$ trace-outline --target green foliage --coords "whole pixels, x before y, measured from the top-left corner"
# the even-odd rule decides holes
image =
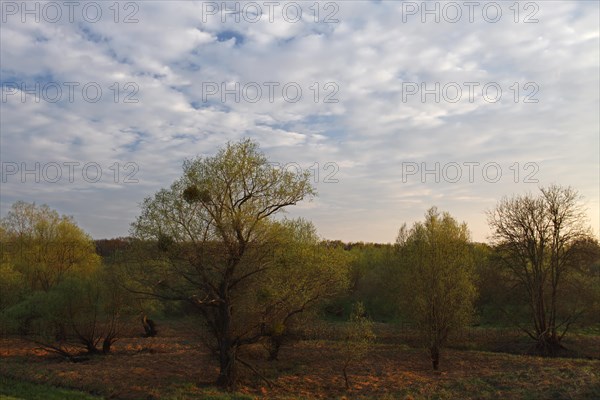
[[[490,325],[494,326],[503,325],[509,325],[517,321],[522,322],[525,318],[520,305],[522,302],[522,293],[515,293],[512,289],[514,282],[501,265],[492,247],[486,244],[480,243],[473,243],[471,246],[475,268],[475,281],[478,292],[478,296],[475,304],[478,322],[484,325]]]
[[[112,342],[116,340],[122,319],[126,315],[129,302],[125,293],[111,275],[111,270],[102,267],[93,242],[70,218],[62,216],[45,206],[38,207],[18,201],[1,223],[3,247],[0,286],[7,289],[3,297],[0,317],[6,330],[31,336],[42,345],[65,355],[69,354],[68,346],[83,346],[88,352],[97,352],[96,345],[103,339],[104,350],[108,351]]]
[[[8,261],[0,260],[0,313],[7,308],[16,304],[21,301],[26,291],[25,279],[22,273],[16,270],[14,266]]]
[[[342,249],[330,248],[321,244],[313,224],[302,219],[290,220],[286,219],[274,225],[278,243],[274,244],[273,265],[264,275],[265,279],[261,284],[262,292],[261,306],[270,311],[264,316],[286,324],[287,317],[297,313],[302,312],[316,303],[333,297],[339,294],[348,287],[348,272],[349,254]]]
[[[79,347],[91,353],[99,352],[98,346],[102,341],[103,349],[106,353],[122,331],[125,321],[134,311],[129,300],[129,294],[116,286],[112,286],[106,270],[100,269],[85,277],[77,276],[69,276],[46,292],[41,290],[32,292],[22,301],[5,311],[4,318],[11,330],[30,336],[41,345],[65,355],[69,355],[72,347]]]
[[[272,218],[287,207],[316,194],[310,183],[310,172],[294,173],[273,168],[254,141],[245,140],[235,143],[229,143],[212,157],[185,160],[183,176],[174,182],[169,189],[163,189],[143,202],[141,214],[132,227],[132,232],[137,239],[156,244],[155,248],[146,246],[144,262],[134,274],[140,291],[165,299],[184,301],[195,307],[204,320],[211,335],[211,346],[219,358],[221,369],[218,383],[222,386],[231,387],[236,383],[235,368],[238,347],[259,341],[264,335],[265,324],[278,322],[280,316],[269,321],[270,315],[290,305],[289,302],[272,302],[275,293],[268,281],[278,279],[272,270],[286,266],[276,258],[280,248],[288,243],[296,243],[304,240],[301,235],[311,235],[310,226],[303,230],[299,226],[293,239],[282,238],[280,234],[286,234],[284,224],[275,223]],[[292,287],[287,292],[306,296],[303,301],[310,300],[311,294]],[[302,259],[306,251],[292,246]],[[293,266],[289,266],[289,273],[299,271]]]
[[[343,340],[341,349],[343,364],[342,371],[346,389],[350,389],[350,385],[348,373],[348,369],[351,365],[364,359],[369,353],[375,341],[375,334],[373,328],[373,322],[367,317],[364,305],[360,302],[356,302],[349,317],[348,323],[345,327],[345,339]]]
[[[100,263],[100,258],[95,252],[95,247],[91,238],[80,229],[70,217],[60,215],[55,211],[44,205],[40,206],[22,202],[15,202],[6,216],[0,223],[2,230],[2,261],[8,259],[14,270],[20,273],[25,281],[28,290],[48,290],[68,276],[74,274],[84,275],[98,267]]]
[[[404,225],[399,234],[397,242],[400,253],[400,262],[404,265],[403,308],[419,328],[427,345],[432,353],[432,359],[435,369],[439,358],[439,350],[445,343],[450,332],[470,323],[473,313],[473,305],[476,295],[473,270],[473,260],[469,243],[469,234],[466,224],[460,224],[447,213],[440,213],[434,206],[426,213],[424,222],[415,223],[409,231]]]
[[[399,270],[400,266],[397,261],[397,255],[393,246],[387,245],[362,244],[352,246],[350,252],[353,256],[351,266],[350,291],[347,303],[349,308],[347,313],[351,312],[352,303],[358,301],[362,302],[373,318],[385,321],[399,317],[398,303],[400,298],[401,275]]]
[[[348,266],[350,259],[349,253],[341,248],[328,247],[321,242],[312,223],[302,219],[285,220],[273,224],[276,241],[273,245],[273,264],[264,274],[262,280],[257,284],[256,301],[256,308],[262,311],[262,318],[270,359],[277,359],[279,349],[283,341],[293,331],[314,323],[319,307],[326,301],[340,295],[348,288]]]
[[[591,236],[581,240],[575,241],[570,247],[571,258],[568,272],[564,273],[562,285],[557,292],[560,300],[557,305],[557,315],[564,318],[573,313],[577,314],[572,323],[580,329],[600,323],[600,243]]]

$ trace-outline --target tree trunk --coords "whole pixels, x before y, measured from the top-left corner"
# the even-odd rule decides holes
[[[90,341],[86,341],[85,343],[86,349],[88,354],[98,354],[99,352],[94,343]]]
[[[283,340],[282,336],[278,335],[273,336],[269,337],[269,345],[268,349],[269,353],[269,357],[268,359],[269,361],[273,361],[278,359],[278,354]]]
[[[229,339],[223,339],[219,347],[219,359],[220,369],[216,384],[220,387],[229,390],[234,390],[237,378],[236,357],[237,351],[237,347],[234,346]]]
[[[144,328],[145,333],[144,337],[152,337],[156,336],[157,332],[155,328],[155,324],[153,320],[149,319],[148,319],[146,315],[143,315],[142,319],[142,323]]]
[[[431,359],[432,361],[432,366],[434,370],[438,370],[439,368],[439,364],[440,354],[439,347],[436,345],[432,345],[430,348]]]
[[[350,361],[348,360],[346,360],[345,364],[344,362],[343,370],[342,370],[345,383],[345,386],[346,390],[350,390],[350,386],[349,379],[347,372],[347,369],[349,365]]]
[[[57,332],[55,336],[56,341],[60,342],[58,343],[62,343],[66,342],[67,338],[67,335],[66,330],[63,323],[59,323],[57,327]]]
[[[559,339],[551,334],[542,334],[538,339],[536,345],[536,350],[539,355],[544,356],[548,356],[553,357],[557,355],[560,350],[564,348],[561,343]]]
[[[234,390],[237,379],[237,364],[236,360],[238,347],[238,343],[235,342],[231,331],[232,315],[232,307],[229,295],[229,285],[231,270],[220,285],[219,295],[222,301],[217,310],[217,336],[219,355],[219,361],[220,369],[216,384],[220,387],[227,390]]]
[[[102,349],[103,354],[109,354],[111,349],[111,344],[112,346],[113,340],[110,338],[105,338],[103,342]]]

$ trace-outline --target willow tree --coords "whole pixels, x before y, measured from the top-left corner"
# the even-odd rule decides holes
[[[173,183],[169,189],[163,189],[143,202],[141,214],[131,228],[133,235],[147,243],[154,242],[159,252],[153,261],[144,265],[147,273],[158,280],[144,282],[141,291],[164,299],[181,300],[193,305],[203,318],[213,339],[214,352],[218,357],[220,369],[217,384],[222,387],[233,388],[236,382],[237,361],[247,365],[239,356],[239,347],[257,342],[265,336],[263,314],[265,310],[257,306],[256,294],[264,283],[264,276],[274,265],[274,248],[279,242],[278,229],[274,229],[273,216],[287,208],[316,193],[311,185],[309,173],[296,173],[274,168],[260,151],[257,143],[247,139],[234,143],[229,143],[212,157],[190,159],[184,162],[182,176]]]
[[[128,312],[126,294],[118,289],[107,270],[102,267],[92,239],[70,217],[63,215],[45,205],[40,206],[20,201],[13,204],[9,212],[0,222],[1,251],[0,256],[0,288],[2,292],[0,304],[0,321],[6,329],[18,332],[46,348],[71,358],[72,348],[83,348],[90,353],[100,353],[96,346],[102,342],[104,353],[109,352],[111,344],[118,338],[124,323],[123,319]]]
[[[473,304],[476,293],[473,277],[473,262],[469,245],[470,241],[468,229],[465,223],[459,224],[448,212],[441,213],[433,206],[427,211],[424,222],[415,223],[409,230],[405,225],[401,228],[397,241],[400,256],[405,274],[403,293],[405,311],[413,320],[421,332],[422,339],[429,348],[433,369],[438,369],[441,349],[445,344],[450,333],[468,323],[473,313]]]
[[[493,211],[488,212],[488,221],[493,233],[493,238],[497,252],[513,278],[526,295],[531,325],[522,329],[536,342],[537,350],[544,355],[554,355],[562,346],[560,342],[570,326],[583,311],[564,306],[570,295],[565,285],[577,273],[587,246],[580,246],[591,239],[589,230],[585,225],[585,214],[580,204],[580,196],[574,189],[553,185],[546,188],[541,188],[538,196],[527,194],[502,199]]]
[[[14,203],[8,213],[0,222],[2,229],[2,256],[10,260],[15,270],[21,274],[28,290],[35,291],[40,290],[46,292],[72,274],[83,275],[97,268],[100,264],[100,257],[96,254],[94,242],[75,222],[72,217],[62,215],[45,205],[38,205],[19,201]]]
[[[258,296],[258,305],[263,311],[262,319],[265,324],[265,340],[270,360],[277,360],[281,345],[291,336],[292,331],[313,322],[319,305],[346,290],[348,286],[348,269],[351,259],[349,253],[342,248],[329,247],[321,241],[313,224],[300,218],[291,220],[286,219],[277,224],[279,242],[274,247],[274,264],[264,276]]]

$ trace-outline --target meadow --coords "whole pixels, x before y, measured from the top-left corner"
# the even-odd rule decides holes
[[[159,321],[160,334],[151,338],[131,335],[116,342],[112,354],[92,356],[86,361],[75,363],[41,349],[20,338],[2,338],[0,344],[0,394],[7,399],[233,399],[524,399],[587,399],[600,398],[600,336],[592,332],[573,333],[563,342],[570,352],[567,357],[543,358],[526,354],[531,342],[513,329],[486,327],[472,327],[453,336],[443,354],[440,370],[432,371],[427,350],[418,346],[417,333],[398,323],[375,324],[377,339],[366,357],[349,368],[351,388],[346,390],[341,372],[342,358],[339,351],[339,322],[328,322],[305,332],[282,347],[278,361],[267,361],[266,350],[259,344],[246,348],[243,355],[270,384],[249,370],[241,368],[239,384],[234,392],[223,392],[213,386],[219,366],[200,341],[196,329],[187,322],[175,320]]]

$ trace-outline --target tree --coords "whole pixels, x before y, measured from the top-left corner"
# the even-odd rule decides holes
[[[277,238],[281,241],[275,246],[274,265],[264,276],[264,280],[261,285],[259,306],[264,310],[263,318],[265,325],[266,342],[270,360],[277,360],[281,345],[290,335],[292,329],[311,322],[318,305],[339,294],[347,288],[349,255],[344,249],[330,247],[321,242],[312,223],[303,219],[285,220],[279,224]]]
[[[450,332],[463,326],[470,321],[473,311],[473,304],[476,294],[473,278],[473,264],[470,252],[468,228],[465,223],[460,224],[446,212],[441,213],[433,206],[426,213],[424,222],[415,223],[409,231],[405,225],[401,228],[397,240],[400,259],[405,271],[403,294],[405,311],[417,325],[430,351],[433,369],[438,370],[441,349],[445,344]]]
[[[2,263],[6,273],[1,279],[2,285],[12,289],[6,292],[12,298],[3,300],[6,312],[13,306],[17,306],[37,292],[48,292],[70,276],[82,276],[98,268],[101,259],[95,254],[95,248],[90,237],[81,230],[70,217],[59,214],[45,205],[37,206],[33,203],[18,201],[12,205],[6,216],[0,220],[2,248]],[[22,305],[16,308],[30,313],[8,313],[18,318],[8,325],[17,324],[19,333],[26,334],[30,325],[40,312],[34,307],[26,307]]]
[[[513,286],[506,270],[499,266],[499,262],[492,246],[482,243],[472,243],[472,253],[474,257],[475,273],[475,282],[478,293],[478,297],[475,306],[478,319],[478,323],[486,325],[505,322],[511,324],[521,317],[521,306],[520,301],[512,289]]]
[[[3,236],[3,255],[9,259],[17,272],[23,275],[29,290],[38,290],[47,291],[59,283],[67,276],[71,274],[77,274],[84,275],[88,272],[97,268],[100,263],[100,258],[96,253],[93,241],[85,232],[78,227],[71,217],[59,214],[45,205],[37,206],[33,203],[19,201],[13,204],[6,217],[2,219],[0,223],[4,231]]]
[[[400,280],[399,267],[394,249],[391,244],[370,244],[353,245],[350,252],[353,256],[351,267],[351,286],[349,296],[351,301],[361,301],[373,319],[383,321],[397,317],[399,313],[398,304],[400,292]]]
[[[537,350],[543,355],[554,355],[563,346],[559,343],[581,311],[574,309],[567,310],[561,309],[568,294],[563,289],[564,285],[578,268],[582,246],[577,246],[590,238],[589,229],[585,227],[585,215],[579,203],[580,197],[575,189],[553,185],[546,188],[541,188],[538,197],[529,194],[502,199],[494,210],[488,212],[488,221],[493,233],[492,237],[499,256],[514,278],[527,294],[527,301],[531,324],[531,328],[522,328],[536,343]]]
[[[71,358],[71,347],[81,347],[90,353],[99,353],[97,346],[101,341],[103,353],[108,353],[112,344],[117,338],[129,303],[124,292],[116,284],[112,270],[102,267],[92,239],[80,229],[70,217],[60,215],[46,206],[16,202],[1,223],[2,244],[0,288],[7,288],[10,299],[1,302],[2,319],[6,326],[32,339],[41,346]]]
[[[10,255],[9,249],[11,248],[8,235],[1,223],[0,226],[0,313],[4,310],[16,304],[21,301],[26,291],[25,288],[25,282],[23,274],[16,269]]]
[[[259,149],[258,144],[249,139],[234,143],[229,143],[212,157],[191,159],[184,162],[182,177],[174,182],[169,189],[164,189],[143,201],[141,214],[131,228],[133,235],[140,239],[153,241],[160,252],[152,263],[144,264],[144,270],[151,276],[161,276],[158,282],[144,282],[144,293],[165,299],[186,301],[194,306],[203,318],[213,339],[213,349],[218,358],[220,369],[217,384],[222,387],[233,388],[236,382],[237,361],[249,366],[239,358],[238,349],[242,346],[257,342],[264,337],[262,311],[257,305],[256,294],[264,276],[273,266],[273,244],[278,242],[272,216],[316,193],[310,182],[309,173],[294,173],[273,168]]]
[[[67,357],[72,358],[71,347],[80,348],[89,354],[109,354],[112,345],[123,331],[125,318],[133,314],[131,307],[124,301],[127,294],[120,290],[118,286],[109,286],[106,281],[107,277],[103,276],[105,271],[99,270],[92,275],[85,277],[71,277],[62,282],[47,293],[42,293],[37,300],[43,302],[37,306],[43,311],[37,319],[41,328],[46,327],[59,326],[60,330],[52,336],[52,331],[38,331],[41,335],[42,344]]]
[[[344,341],[342,343],[342,354],[343,358],[342,373],[344,380],[346,390],[350,390],[350,382],[348,374],[348,369],[352,364],[361,360],[367,355],[375,339],[375,335],[373,329],[373,322],[367,317],[364,305],[360,302],[356,302],[353,306],[352,311],[350,314],[348,323],[345,328],[346,333]]]
[[[565,280],[560,291],[560,295],[562,299],[559,310],[557,310],[557,314],[566,315],[564,310],[581,314],[581,316],[575,323],[581,326],[592,326],[600,323],[600,244],[598,240],[590,237],[574,242],[570,251],[574,258],[571,261],[572,268]]]

